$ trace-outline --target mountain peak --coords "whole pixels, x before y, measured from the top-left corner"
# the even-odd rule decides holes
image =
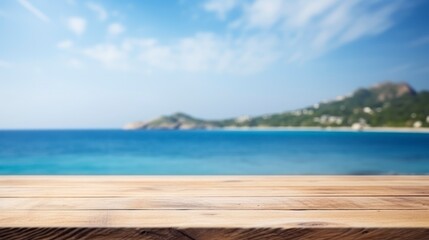
[[[185,113],[181,112],[178,112],[174,113],[168,117],[179,118],[192,119],[193,117]]]
[[[417,93],[416,92],[409,84],[405,83],[396,83],[387,81],[382,83],[381,83],[374,86],[369,89],[370,90],[377,96],[377,100],[382,102],[388,100],[394,99],[406,95],[414,95]]]

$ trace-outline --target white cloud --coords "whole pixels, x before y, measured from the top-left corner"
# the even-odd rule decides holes
[[[60,42],[57,45],[58,48],[63,49],[68,49],[72,48],[74,44],[73,45],[73,41],[69,40],[64,40]]]
[[[89,2],[88,4],[87,2],[87,7],[95,13],[99,19],[99,20],[103,21],[107,19],[108,18],[108,14],[106,10],[100,5],[95,3]]]
[[[30,12],[39,19],[45,22],[50,22],[50,20],[48,16],[46,15],[41,11],[33,5],[27,0],[17,0],[20,5]]]
[[[108,33],[111,35],[118,35],[124,32],[125,30],[124,26],[119,23],[113,23],[108,26]]]
[[[319,0],[317,1],[313,1],[310,3],[302,1],[301,1],[299,5],[296,6],[297,13],[295,14],[288,14],[289,19],[289,23],[296,26],[304,26],[311,21],[324,13],[335,5],[338,5],[339,0]],[[353,2],[353,0],[349,0],[349,2]]]
[[[350,21],[352,21],[349,15],[349,9],[353,6],[355,2],[351,1],[347,1],[349,2],[340,5],[332,10],[325,18],[321,20],[320,24],[319,29],[315,35],[312,44],[313,48],[322,48],[330,42],[332,38],[336,37],[344,30],[346,26],[350,25]]]
[[[73,32],[78,35],[80,35],[84,33],[86,29],[86,21],[84,18],[78,17],[70,17],[67,22],[69,29]]]
[[[127,68],[127,63],[128,53],[122,47],[112,44],[100,44],[83,50],[84,55],[100,62],[108,67],[117,68]]]
[[[357,0],[349,0],[345,1],[337,0],[296,0],[292,1],[276,0],[250,0],[243,4],[235,6],[240,14],[228,24],[237,32],[244,31],[247,35],[251,32],[262,33],[269,35],[279,36],[284,43],[280,50],[283,54],[285,59],[292,61],[303,61],[320,56],[324,53],[348,43],[356,41],[365,37],[378,35],[393,27],[397,21],[396,15],[401,11],[406,3],[406,0],[377,1]],[[211,9],[205,9],[208,11],[217,13]],[[207,1],[206,4],[213,2]]]
[[[225,19],[227,14],[236,7],[238,6],[239,2],[239,0],[208,0],[203,6],[203,8],[207,11],[213,12],[221,19]]]
[[[285,2],[282,0],[256,0],[250,6],[246,7],[245,12],[245,17],[244,22],[245,20],[247,26],[252,27],[258,27],[265,28],[270,27],[276,23],[281,19],[284,12],[284,8]]]
[[[370,12],[367,11],[356,16],[354,20],[348,27],[348,28],[341,37],[340,40],[342,42],[349,42],[370,35],[375,35],[383,32],[391,27],[394,23],[394,15],[401,7],[398,1],[393,1],[390,3],[383,7],[377,9]]]
[[[117,45],[109,44],[100,44],[84,50],[85,55],[100,62],[104,65],[113,68],[127,68],[134,65],[148,69],[161,69],[194,72],[200,72],[204,71],[226,73],[231,73],[246,74],[261,71],[278,58],[275,48],[278,43],[276,38],[261,36],[257,36],[242,38],[224,37],[216,35],[212,33],[198,33],[193,36],[181,39],[171,44],[163,44],[155,39],[148,38],[138,39],[126,39],[122,43]]]
[[[285,63],[301,62],[318,57],[331,50],[366,37],[378,35],[393,27],[397,20],[394,16],[401,10],[406,0],[375,1],[359,0],[349,0],[345,1],[337,0],[296,0],[292,1],[278,0],[230,0],[221,0],[217,1],[209,0],[203,6],[205,11],[211,12],[224,21],[229,15],[225,31],[217,33],[209,32],[201,32],[185,37],[165,42],[155,38],[125,38],[118,42],[102,43],[87,47],[79,51],[85,56],[99,62],[103,65],[110,68],[155,70],[162,69],[177,71],[201,72],[236,73],[242,74],[258,72],[269,68],[273,63],[281,61]],[[125,29],[120,23],[111,23],[107,30],[110,35],[120,35]]]

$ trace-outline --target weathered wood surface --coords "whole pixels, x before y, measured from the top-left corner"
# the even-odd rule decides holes
[[[322,239],[333,240],[416,240],[427,240],[429,235],[429,229],[402,229],[394,228],[390,229],[372,228],[368,229],[356,228],[295,228],[291,229],[269,228],[255,228],[249,229],[241,228],[237,229],[229,228],[196,228],[190,229],[168,228],[108,228],[0,228],[0,239],[15,240],[29,239],[34,240],[68,240],[72,239],[93,240],[103,240],[108,239],[121,240],[244,240],[254,239],[259,240],[265,239],[272,240],[318,240]]]
[[[195,177],[185,176],[0,176],[0,239],[429,239],[429,176],[201,176]]]

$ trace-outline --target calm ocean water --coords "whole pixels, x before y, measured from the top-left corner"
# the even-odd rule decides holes
[[[214,174],[429,174],[429,134],[409,133],[320,132],[292,131],[118,131],[0,131],[0,174],[164,174],[193,174],[197,175]]]

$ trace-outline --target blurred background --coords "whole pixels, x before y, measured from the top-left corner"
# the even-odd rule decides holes
[[[360,87],[368,87],[387,81],[408,83],[416,92],[429,88],[429,27],[427,23],[428,1],[384,0],[371,1],[357,0],[346,1],[332,0],[307,1],[265,0],[209,0],[125,1],[69,0],[54,1],[42,0],[6,0],[0,2],[0,129],[46,129],[119,128],[131,121],[152,119],[165,114],[183,112],[206,119],[222,119],[243,116],[255,116],[299,109],[350,94]]]

